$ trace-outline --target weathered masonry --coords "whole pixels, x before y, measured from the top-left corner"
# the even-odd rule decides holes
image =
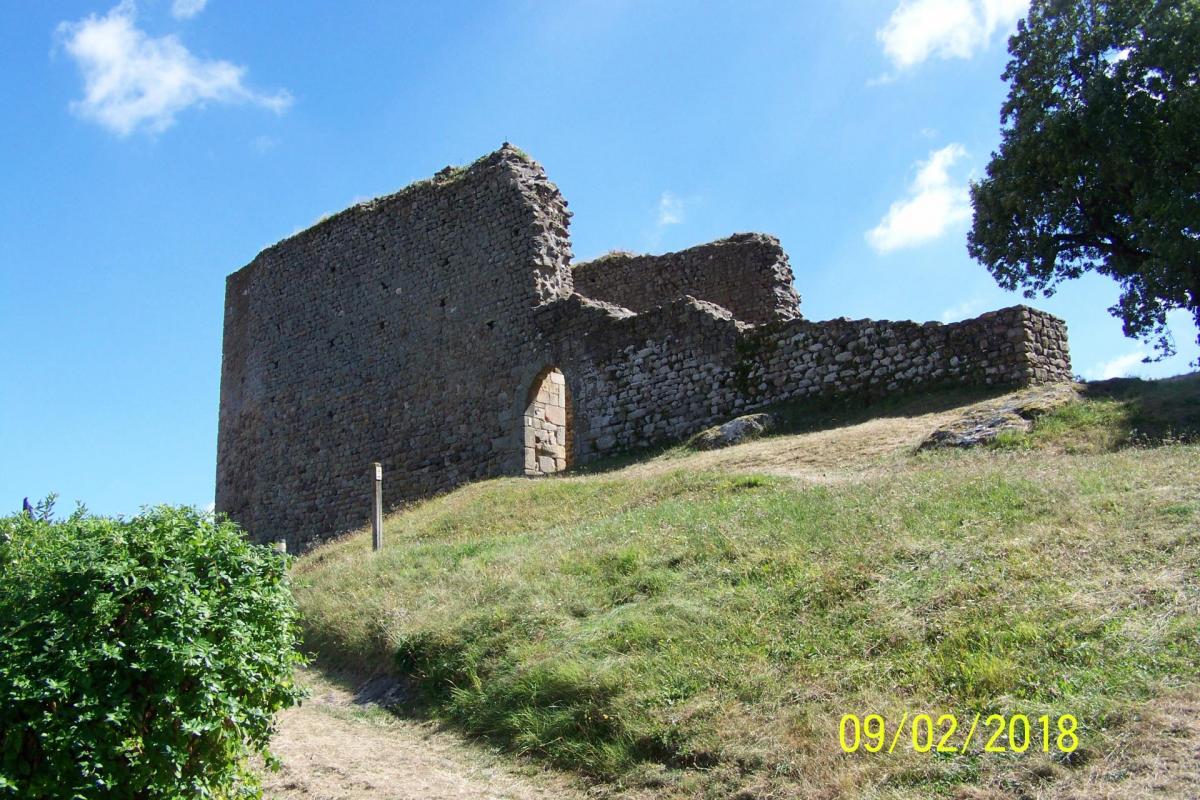
[[[387,474],[385,504],[391,505],[488,476],[549,474],[613,452],[682,437],[736,414],[785,401],[840,395],[861,399],[940,385],[1022,385],[1071,379],[1065,327],[1059,319],[1020,305],[954,324],[802,319],[787,257],[774,237],[748,233],[663,256],[614,255],[572,267],[567,204],[538,164],[508,144],[465,169],[450,169],[388,197],[355,206],[269,248],[227,279],[215,504],[261,541],[286,538],[292,551],[367,522],[370,464],[381,460]]]

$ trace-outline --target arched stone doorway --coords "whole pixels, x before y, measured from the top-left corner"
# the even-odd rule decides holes
[[[541,372],[533,381],[529,390],[523,419],[524,429],[524,471],[527,476],[547,475],[562,471],[571,466],[572,440],[572,420],[570,396],[564,375],[558,368],[550,367]]]

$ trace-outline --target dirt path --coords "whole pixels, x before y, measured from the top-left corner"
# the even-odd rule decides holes
[[[265,797],[274,800],[471,800],[541,800],[582,798],[582,793],[562,777],[529,769],[529,775],[518,774],[511,766],[504,766],[497,755],[481,747],[474,747],[428,723],[401,719],[372,703],[366,703],[349,692],[322,681],[310,672],[305,679],[314,693],[302,706],[281,714],[279,730],[272,743],[272,750],[283,763],[281,772],[264,774]]]

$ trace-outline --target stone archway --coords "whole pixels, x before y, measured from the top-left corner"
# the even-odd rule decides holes
[[[572,419],[570,395],[564,374],[557,367],[547,367],[533,380],[528,393],[523,417],[524,471],[527,476],[547,475],[565,470],[571,465],[572,443]]]

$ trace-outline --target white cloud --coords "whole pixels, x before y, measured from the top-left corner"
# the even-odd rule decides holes
[[[944,309],[940,316],[940,321],[944,323],[949,323],[964,320],[975,314],[982,307],[982,303],[977,299],[969,299],[945,309]]]
[[[252,140],[251,144],[254,150],[261,154],[264,154],[274,149],[279,144],[279,140],[274,137],[266,135],[259,135]]]
[[[668,191],[664,191],[660,197],[658,207],[658,213],[656,225],[660,228],[681,223],[685,220],[685,204],[683,199]]]
[[[930,154],[929,158],[919,164],[917,174],[909,189],[906,197],[893,203],[879,224],[865,235],[871,247],[880,253],[916,246],[939,238],[953,226],[968,219],[971,213],[967,184],[951,182],[949,169],[967,154],[961,144],[951,144]]]
[[[204,10],[208,0],[173,0],[171,7],[171,15],[178,19],[189,19],[197,15]]]
[[[155,133],[164,131],[174,123],[177,114],[194,105],[203,106],[206,102],[249,103],[280,113],[291,104],[291,96],[286,90],[264,95],[243,85],[244,68],[226,61],[201,59],[192,55],[173,34],[154,39],[135,26],[135,4],[126,0],[101,17],[92,14],[79,22],[64,22],[57,28],[65,50],[78,64],[84,78],[84,98],[71,103],[72,111],[107,128],[120,136],[126,136],[140,129]]]
[[[1106,362],[1099,363],[1085,373],[1084,377],[1090,380],[1104,380],[1122,377],[1130,377],[1137,366],[1142,365],[1145,354],[1141,350],[1116,357]]]
[[[933,56],[941,58],[969,58],[989,44],[997,31],[1006,32],[1028,11],[1028,0],[901,0],[886,24],[876,34],[887,56],[898,69],[910,68]]]

